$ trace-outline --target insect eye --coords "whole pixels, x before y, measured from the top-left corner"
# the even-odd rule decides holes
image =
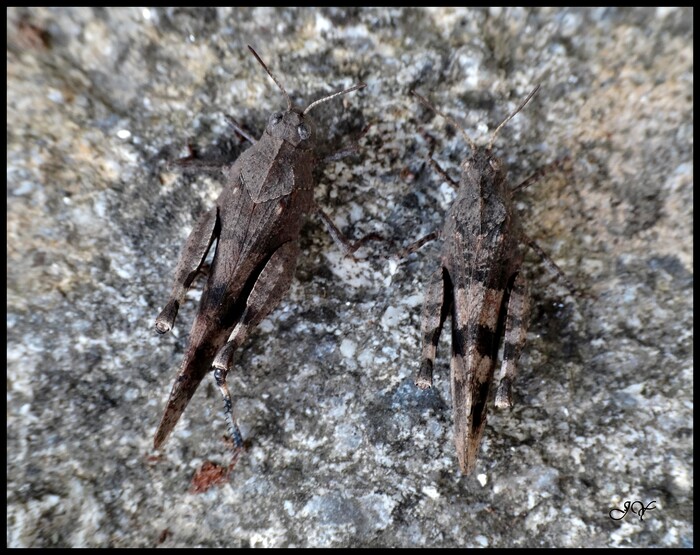
[[[283,117],[283,115],[280,111],[276,113],[272,114],[269,121],[270,125],[275,125],[282,121]]]
[[[303,123],[302,123],[298,125],[297,130],[299,137],[303,140],[304,140],[308,139],[311,135],[311,131],[307,125]]]

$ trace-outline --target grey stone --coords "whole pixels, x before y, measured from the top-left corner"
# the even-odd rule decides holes
[[[692,245],[693,181],[693,10],[669,7],[628,9],[304,8],[113,9],[9,8],[7,23],[7,464],[7,546],[131,547],[170,546],[691,547],[693,543]],[[318,221],[310,218],[301,240],[303,251],[290,293],[237,354],[231,383],[241,427],[250,445],[226,483],[200,494],[188,493],[193,474],[205,460],[228,463],[221,399],[209,379],[202,384],[160,456],[152,452],[152,438],[184,349],[201,282],[189,296],[171,335],[157,338],[152,324],[166,297],[179,250],[197,215],[214,201],[223,183],[213,175],[176,174],[166,167],[191,139],[205,158],[235,157],[247,147],[224,123],[227,112],[257,136],[271,112],[285,107],[283,97],[245,48],[251,43],[300,104],[363,79],[368,88],[318,107],[314,118],[327,136],[326,151],[338,149],[372,123],[358,156],[327,165],[315,197],[349,236],[377,231],[403,245],[440,226],[454,193],[423,161],[429,150],[425,133],[435,138],[435,157],[455,177],[466,148],[462,136],[407,94],[413,87],[458,121],[480,143],[538,82],[542,91],[501,133],[495,145],[516,185],[539,167],[568,153],[575,159],[571,171],[551,174],[517,198],[525,228],[575,282],[598,298],[575,299],[543,270],[534,254],[526,259],[533,293],[532,321],[510,412],[491,411],[476,475],[460,476],[452,441],[448,338],[439,346],[435,388],[423,393],[411,385],[420,351],[420,306],[427,275],[436,267],[438,245],[426,246],[397,267],[384,259],[387,249],[374,244],[357,254],[367,260],[344,260]],[[656,509],[615,522],[607,514],[627,500],[656,501]]]

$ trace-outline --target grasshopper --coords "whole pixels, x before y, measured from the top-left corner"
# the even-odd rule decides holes
[[[191,329],[185,355],[154,438],[154,447],[158,450],[167,439],[205,375],[213,369],[216,384],[222,395],[227,423],[237,454],[242,449],[243,439],[232,410],[232,402],[227,380],[234,354],[252,330],[278,305],[290,286],[299,253],[300,230],[307,214],[315,213],[321,217],[334,239],[348,256],[374,235],[367,236],[353,244],[349,243],[314,200],[314,169],[322,160],[317,155],[317,131],[309,112],[321,103],[367,86],[360,83],[315,101],[303,109],[294,106],[289,95],[252,47],[247,46],[288,101],[286,111],[273,113],[261,138],[256,141],[233,123],[235,129],[253,144],[232,164],[222,166],[225,186],[214,206],[197,221],[182,250],[169,299],[155,321],[156,332],[163,334],[172,329],[180,306],[215,240],[215,252],[198,311]],[[339,159],[338,153],[326,159]]]
[[[516,365],[526,338],[529,304],[525,275],[520,271],[524,256],[524,245],[530,246],[556,271],[561,272],[541,249],[524,235],[513,206],[512,194],[532,184],[551,168],[544,167],[515,188],[509,188],[504,164],[491,152],[497,134],[530,100],[539,88],[539,84],[527,97],[495,130],[487,147],[478,147],[455,121],[435,108],[423,96],[410,91],[425,105],[458,129],[472,150],[461,165],[461,180],[455,183],[430,157],[431,164],[458,192],[447,214],[443,229],[433,232],[403,249],[402,257],[432,240],[442,238],[441,265],[431,276],[426,290],[422,315],[421,333],[423,342],[421,363],[414,382],[422,390],[432,387],[434,361],[441,331],[447,317],[451,315],[452,331],[451,386],[453,400],[454,436],[460,469],[466,476],[474,470],[486,421],[488,397],[496,369],[499,344],[503,337],[503,361],[496,379],[495,405],[499,408],[512,407],[511,387],[516,374]]]

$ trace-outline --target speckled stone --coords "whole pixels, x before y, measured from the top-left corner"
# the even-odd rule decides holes
[[[13,547],[291,546],[570,547],[692,547],[693,543],[693,254],[693,10],[669,9],[401,9],[323,8],[90,9],[9,8],[7,22],[7,545]],[[575,282],[596,297],[575,299],[531,255],[526,264],[533,297],[532,319],[511,411],[491,410],[477,471],[467,479],[459,474],[452,437],[448,338],[439,345],[435,388],[423,393],[411,384],[420,354],[420,310],[426,278],[436,267],[439,244],[428,245],[398,265],[384,259],[389,249],[375,243],[359,252],[360,262],[344,259],[317,219],[310,218],[302,233],[302,252],[290,293],[237,354],[230,381],[242,430],[250,445],[225,485],[189,494],[190,479],[205,461],[228,463],[221,399],[209,379],[200,387],[162,453],[152,452],[152,438],[184,350],[202,281],[187,298],[172,334],[156,337],[152,322],[166,299],[179,250],[196,218],[216,197],[223,183],[213,174],[178,174],[167,167],[191,141],[204,159],[234,158],[248,146],[228,129],[223,114],[231,114],[256,136],[285,100],[246,49],[252,43],[300,105],[363,79],[368,88],[318,107],[314,115],[331,153],[372,125],[357,156],[327,164],[315,197],[348,236],[378,232],[403,245],[440,226],[454,193],[424,162],[432,144],[439,162],[455,177],[467,147],[461,135],[408,96],[413,87],[454,118],[480,143],[538,82],[541,92],[501,133],[495,145],[516,184],[546,163],[571,154],[571,171],[552,173],[517,199],[525,228]],[[656,510],[614,522],[608,512],[628,500],[656,501]]]

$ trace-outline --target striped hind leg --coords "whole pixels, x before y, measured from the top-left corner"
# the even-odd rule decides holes
[[[235,326],[227,342],[217,353],[212,365],[214,369],[214,378],[224,400],[227,424],[237,450],[241,448],[243,444],[242,436],[232,412],[232,404],[230,392],[226,382],[227,375],[232,365],[233,356],[236,350],[243,342],[251,331],[277,306],[289,287],[293,278],[296,262],[299,252],[299,245],[293,241],[285,244],[278,248],[269,260],[258,277],[246,302],[246,306],[239,320]]]
[[[512,406],[511,388],[517,372],[517,363],[526,339],[527,331],[529,307],[528,286],[524,275],[521,271],[515,279],[509,296],[505,328],[503,356],[502,365],[498,377],[498,386],[495,399],[495,407],[500,408],[507,408]]]
[[[451,291],[446,295],[446,289],[450,289],[446,271],[442,267],[432,274],[425,296],[421,325],[421,330],[423,341],[421,364],[415,379],[415,385],[422,389],[426,389],[432,387],[433,369],[437,346],[442,328],[446,318],[450,311],[452,299]]]
[[[217,207],[214,207],[200,217],[190,234],[181,252],[179,261],[176,268],[174,281],[168,302],[156,319],[155,328],[159,334],[164,334],[172,329],[180,306],[183,301],[188,290],[195,278],[215,238],[217,238],[219,232]]]

